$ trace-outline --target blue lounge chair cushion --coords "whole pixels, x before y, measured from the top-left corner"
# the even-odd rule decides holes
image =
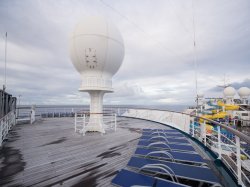
[[[136,168],[140,168],[148,164],[163,164],[171,168],[174,172],[177,177],[179,177],[194,180],[207,182],[214,183],[218,183],[219,181],[212,171],[211,169],[197,166],[193,166],[184,164],[176,163],[172,162],[155,160],[151,159],[141,158],[136,157],[132,157],[129,162],[128,165],[128,166]],[[155,170],[150,170],[153,171],[157,171]]]
[[[142,132],[143,135],[145,135],[149,136],[159,134],[163,134],[163,133],[168,136],[185,136],[183,134],[177,131],[176,132],[174,131],[167,131],[156,133],[155,131],[154,133],[149,131],[147,132]]]
[[[152,134],[154,135],[150,134],[145,134],[144,136],[144,132],[141,137],[143,139],[148,139],[152,137],[159,136],[157,135],[163,136],[167,138],[183,139],[187,138],[182,134],[177,134],[179,135],[175,134],[165,134],[167,133],[163,134],[162,133],[158,134]]]
[[[189,162],[201,163],[205,163],[205,161],[199,154],[193,153],[182,152],[172,151],[168,150],[167,152],[168,152],[172,155],[175,160]],[[140,155],[146,156],[146,155],[155,150],[150,149],[138,148],[137,148],[135,152],[135,154]],[[149,155],[152,156],[157,157],[170,158],[160,153],[155,153],[157,154]]]
[[[166,137],[167,141],[170,143],[188,143],[188,144],[190,143],[186,140],[188,139],[181,138],[183,139],[179,139]],[[155,136],[147,137],[143,136],[139,139],[143,140],[147,140],[152,139],[150,140],[151,142],[158,141],[166,141],[162,138],[155,138],[151,139],[152,137],[156,137]]]
[[[130,171],[123,169],[116,175],[116,176],[112,181],[111,183],[118,186],[126,187],[130,187],[134,185],[148,186],[153,187],[151,186],[160,187],[181,187],[186,186],[170,181],[162,180],[158,178],[155,178],[141,174]]]
[[[153,132],[157,131],[166,132],[180,132],[178,130],[172,129],[141,129],[145,132]]]
[[[190,145],[192,144],[188,145],[172,144],[165,145],[161,144],[153,145],[150,147],[148,147],[151,142],[141,140],[141,141],[138,142],[138,146],[142,146],[150,148],[165,149],[169,149],[170,146],[171,150],[187,151],[195,151],[195,149]]]

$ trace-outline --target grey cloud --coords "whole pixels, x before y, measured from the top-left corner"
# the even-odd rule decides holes
[[[246,87],[250,88],[250,79],[245,79],[244,81],[240,82],[236,82],[230,83],[230,86],[234,87],[236,90],[242,87]],[[216,86],[216,87],[211,88],[207,91],[219,92],[223,92],[223,88],[221,87]]]
[[[242,82],[233,82],[232,85],[235,89],[238,89],[242,87],[246,87],[250,88],[250,79],[246,79]]]
[[[145,104],[165,104],[163,100],[169,98],[174,100],[178,103],[193,103],[194,93],[194,68],[192,13],[191,1],[160,1],[156,3],[152,1],[104,1],[117,10],[119,14],[103,4],[99,1],[66,1],[47,0],[41,1],[25,0],[21,1],[15,0],[9,1],[0,1],[0,32],[2,36],[8,30],[8,59],[7,80],[9,91],[16,95],[20,94],[24,95],[23,101],[38,103],[71,103],[88,102],[89,96],[77,91],[81,81],[80,76],[71,63],[68,52],[68,41],[70,32],[81,17],[88,15],[101,15],[114,22],[123,34],[126,51],[123,64],[119,71],[114,77],[113,81],[117,91],[113,94],[106,94],[104,103]],[[240,77],[245,81],[232,83],[236,88],[244,85],[249,87],[250,31],[249,13],[250,4],[248,0],[220,2],[215,1],[195,1],[195,13],[198,74],[200,79],[206,79],[210,75],[218,79],[225,73]],[[202,86],[210,93],[217,93],[222,90],[204,82]],[[3,68],[4,54],[0,54],[1,72],[0,77],[2,83],[3,75]],[[153,87],[148,83],[141,85],[144,78],[146,82],[151,80],[157,84]],[[151,94],[143,89],[155,89],[155,93]],[[165,78],[165,82],[156,82],[160,77]],[[4,45],[4,38],[0,37],[0,43]],[[1,46],[1,51],[5,49]]]

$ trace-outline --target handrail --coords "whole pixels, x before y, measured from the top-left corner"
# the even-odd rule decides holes
[[[194,115],[195,114],[190,114],[182,112],[179,112],[168,110],[151,109],[144,108],[130,108],[128,109],[143,110],[148,110],[163,111],[181,114],[193,117],[199,118],[215,124],[216,125],[217,125],[223,128],[236,135],[241,139],[245,141],[246,143],[250,144],[250,137],[230,127],[213,120],[206,118]]]
[[[194,115],[190,114],[190,116],[200,118],[204,120],[208,121],[217,125],[223,128],[236,135],[241,139],[245,141],[245,142],[250,144],[250,137],[230,127],[225,125],[213,120],[202,117],[201,117]],[[185,114],[184,112],[183,114]]]
[[[3,117],[0,120],[0,147],[1,147],[3,142],[6,138],[9,132],[12,128],[12,127],[16,125],[15,112],[13,109],[12,111],[11,111]]]
[[[109,113],[97,113],[83,112],[77,112],[77,114],[84,114],[88,115],[93,114],[115,114],[111,112]]]
[[[11,111],[1,118],[0,119],[1,122],[5,117],[6,119],[6,116],[11,115],[9,114],[13,112],[13,110]]]

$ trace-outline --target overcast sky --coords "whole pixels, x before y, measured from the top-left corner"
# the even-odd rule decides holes
[[[250,0],[216,0],[202,1],[194,0],[194,9],[191,0],[104,0],[59,0],[0,0],[0,85],[4,84],[4,66],[5,32],[8,32],[7,59],[7,91],[17,97],[21,95],[21,104],[89,104],[89,94],[78,92],[81,81],[79,73],[75,70],[69,57],[69,37],[76,24],[85,16],[102,16],[111,21],[117,26],[123,36],[125,47],[125,56],[122,66],[113,78],[113,85],[115,93],[105,95],[105,104],[162,105],[193,105],[195,98],[195,71],[193,42],[194,38],[193,9],[195,25],[197,63],[198,93],[204,93],[206,97],[222,96],[222,89],[216,86],[224,84],[224,79],[237,89],[242,86],[250,86]]]

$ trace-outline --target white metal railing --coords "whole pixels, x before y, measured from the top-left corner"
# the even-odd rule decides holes
[[[176,128],[185,132],[189,132],[190,127],[189,123],[190,124],[191,117],[188,115],[181,113],[172,112],[168,111],[157,110],[149,109],[127,109],[123,114],[123,116],[127,116],[132,117],[144,119],[153,121],[166,124]]]
[[[217,155],[217,159],[219,159],[226,165],[236,178],[238,182],[238,184],[245,187],[250,186],[250,155],[244,147],[248,146],[250,149],[250,137],[228,126],[228,124],[224,124],[208,119],[190,114],[183,113],[179,112],[160,110],[146,109],[126,109],[122,116],[129,117],[144,119],[148,120],[162,123],[178,129],[190,135],[212,151]],[[206,126],[208,123],[213,125],[213,131],[208,133]],[[230,138],[226,136],[224,132],[232,133],[231,134]],[[201,123],[197,123],[202,119],[204,121]]]
[[[16,119],[15,112],[14,110],[10,112],[2,118],[0,120],[0,145],[1,147],[4,140],[5,140],[9,132],[16,123]]]
[[[74,117],[75,112],[81,110],[83,110],[83,108],[74,108],[68,107],[70,108],[37,108],[37,115],[42,117],[43,118],[53,118],[70,117]]]
[[[104,133],[111,130],[112,131],[116,131],[117,121],[116,113],[92,113],[76,112],[75,115],[75,120],[74,124],[75,128],[75,132],[81,133],[83,136],[88,130],[89,129],[95,129],[98,125],[98,128],[102,129],[103,134]]]
[[[30,122],[28,123],[33,124],[35,122],[36,118],[36,111],[35,106],[30,106],[32,107],[18,107],[16,110],[16,115],[17,113],[16,119],[17,117],[17,123],[20,122]],[[24,111],[24,112],[22,111],[23,109]]]
[[[89,111],[89,107],[87,106],[72,106],[66,107],[68,106],[58,107],[52,107],[40,106],[36,106],[35,112],[35,116],[37,117],[46,118],[53,118],[70,117],[74,117],[76,112],[83,111],[86,113],[90,112]],[[30,114],[30,106],[26,106],[28,107],[18,107],[17,110],[17,114],[18,118],[25,118],[29,116]],[[124,113],[125,108],[109,107],[104,107],[103,111],[106,113],[115,112],[118,116]]]

